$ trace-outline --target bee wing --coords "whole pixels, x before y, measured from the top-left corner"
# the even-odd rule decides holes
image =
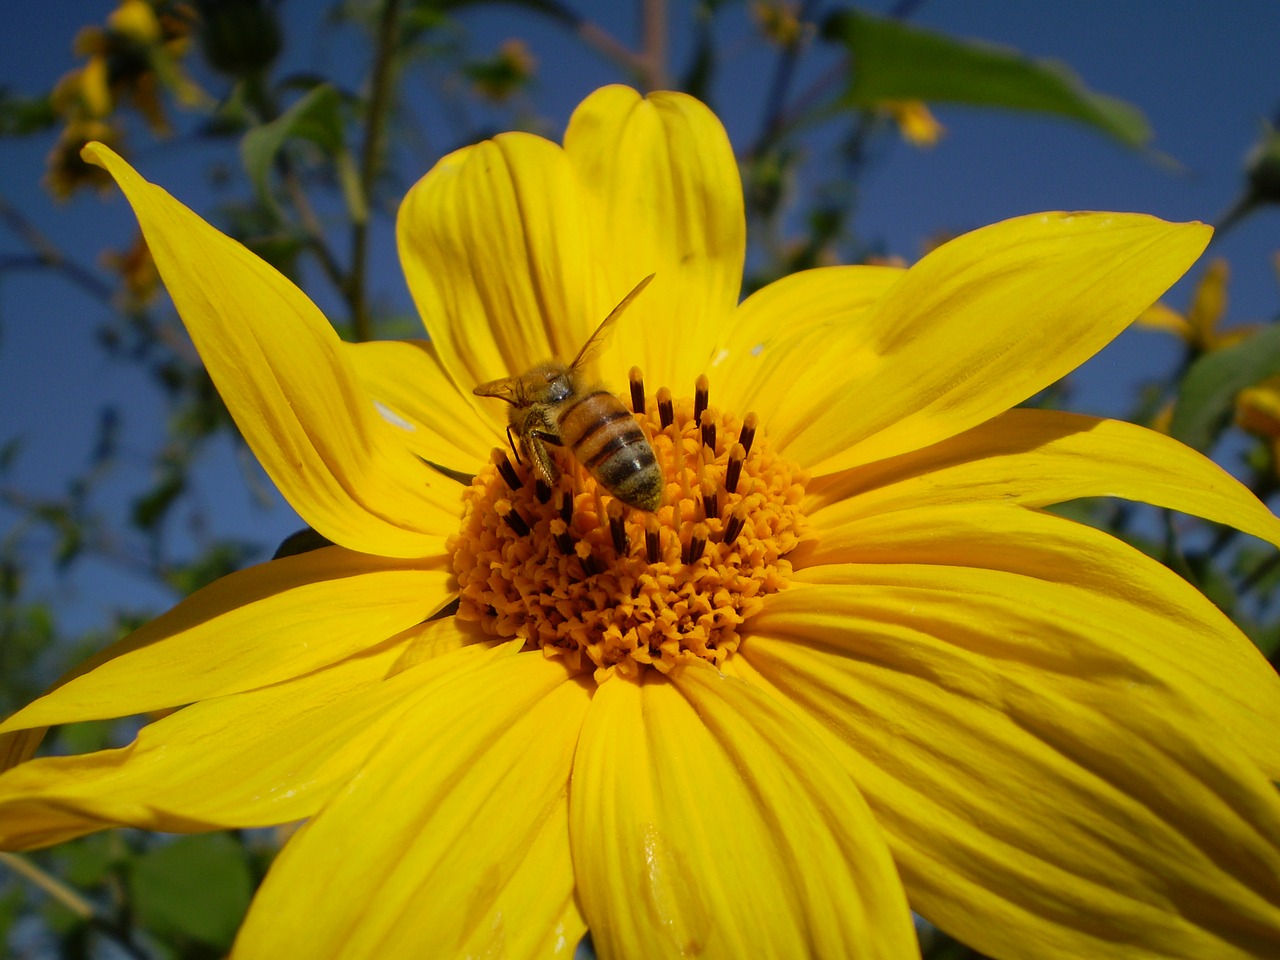
[[[478,396],[499,398],[518,406],[523,392],[521,388],[523,381],[523,377],[506,377],[487,382],[474,388],[473,393]]]
[[[589,361],[603,346],[607,339],[609,329],[631,303],[647,286],[654,278],[655,274],[650,274],[641,280],[618,304],[601,323],[586,342],[570,365],[570,370],[575,370]]]

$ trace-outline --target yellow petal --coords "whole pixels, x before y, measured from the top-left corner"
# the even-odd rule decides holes
[[[898,124],[901,135],[905,141],[920,148],[933,148],[945,133],[945,128],[933,115],[924,102],[913,100],[898,100],[896,101],[881,101],[878,105],[879,109],[887,113]]]
[[[526,372],[532,365],[554,358],[570,361],[609,309],[595,299],[587,267],[592,257],[584,199],[575,173],[561,148],[536,136],[510,132],[446,156],[409,191],[400,208],[397,223],[398,246],[406,278],[444,370],[485,421],[492,422],[506,411],[497,401],[472,397],[472,389],[483,382]],[[615,290],[615,303],[629,288]]]
[[[260,827],[311,817],[351,776],[373,747],[401,725],[406,697],[415,696],[425,679],[445,675],[457,677],[498,655],[487,645],[475,645],[439,658],[411,677],[383,682],[383,676],[408,642],[396,640],[364,654],[279,685],[193,704],[143,728],[130,746],[81,756],[40,758],[0,775],[0,848],[22,849],[53,844],[103,828],[121,825],[168,832]]]
[[[841,387],[844,403],[813,407],[810,417],[787,432],[770,434],[779,450],[819,475],[920,448],[966,430],[1002,412],[1054,382],[1098,351],[1183,273],[1209,240],[1210,228],[1199,224],[1171,224],[1137,214],[1047,213],[1005,221],[949,241],[921,260],[869,310],[859,329],[830,345],[846,359]],[[801,370],[799,389],[809,389]]]
[[[632,365],[639,365],[653,390],[666,384],[678,395],[692,394],[694,381],[705,369],[720,329],[739,299],[746,239],[741,182],[731,145],[717,117],[701,102],[680,93],[663,92],[644,97],[625,86],[609,86],[592,93],[574,112],[565,135],[565,147],[586,193],[593,229],[592,262],[611,306],[642,277],[655,272],[656,278],[621,318],[600,366],[615,390]]]
[[[345,345],[355,373],[386,419],[401,431],[404,444],[421,458],[472,475],[486,462],[493,447],[501,443],[506,424],[498,409],[486,409],[481,416],[463,396],[445,373],[433,344],[426,341],[373,341]]]
[[[893,865],[854,783],[827,747],[786,709],[743,682],[719,676],[710,665],[692,664],[671,681],[650,672],[642,684],[614,680],[598,688],[579,743],[571,791],[571,828],[579,897],[602,958],[700,956],[823,956],[904,957],[915,954],[914,933]]]
[[[533,653],[499,659],[463,676],[448,676],[422,684],[399,729],[386,737],[347,786],[291,840],[272,867],[250,910],[233,952],[233,958],[350,958],[572,955],[585,927],[573,906],[574,880],[569,854],[567,792],[574,745],[590,701],[586,687],[566,677],[562,666]],[[335,882],[334,866],[339,864],[342,882]]]
[[[415,563],[388,560],[330,547],[252,567],[221,578],[83,664],[52,691],[0,724],[0,731],[135,714],[253,689],[296,677],[366,650],[428,617],[449,600],[452,575],[445,558]]]
[[[421,463],[380,415],[356,378],[331,326],[312,302],[271,266],[216,230],[161,189],[147,182],[107,147],[94,143],[85,148],[84,159],[108,169],[130,201],[161,275],[213,381],[251,449],[283,495],[309,525],[336,543],[364,552],[405,558],[442,552],[444,536],[454,531],[460,511],[460,487]]]
[[[866,311],[906,272],[900,268],[873,266],[839,266],[802,271],[780,279],[757,291],[740,305],[722,331],[708,371],[713,402],[741,415],[751,410],[758,412],[769,435],[795,433],[820,410],[833,404],[861,402],[849,397],[847,381],[848,353],[859,341]]]
[[[811,483],[806,511],[817,525],[832,527],[863,516],[934,505],[990,502],[1038,507],[1086,497],[1120,497],[1187,513],[1229,525],[1280,546],[1280,521],[1247,488],[1208,458],[1162,434],[1128,423],[1047,410],[1014,409],[962,434],[914,452],[826,477]]]
[[[918,566],[907,569],[883,603],[881,586],[848,585],[804,592],[808,603],[772,617],[769,634],[749,637],[737,661],[759,672],[751,678],[820,720],[820,730],[847,745],[841,761],[852,769],[890,843],[914,910],[986,955],[1041,958],[1243,958],[1280,955],[1280,802],[1274,789],[1207,714],[1115,656],[1108,661],[1063,645],[1051,659],[1042,645],[1022,643],[1031,619],[1010,606],[1007,617],[985,604],[971,610],[962,594],[969,584]],[[1053,637],[1056,625],[1047,615],[1037,629]]]
[[[1156,302],[1137,316],[1135,323],[1139,326],[1154,330],[1160,330],[1171,334],[1188,343],[1194,342],[1196,336],[1186,318],[1162,302]]]
[[[1187,315],[1188,324],[1200,349],[1208,350],[1213,348],[1217,339],[1217,329],[1227,309],[1227,286],[1229,279],[1229,268],[1225,259],[1215,258],[1209,263],[1196,287]]]
[[[1032,668],[1082,672],[1126,686],[1132,665],[1217,719],[1256,763],[1280,780],[1280,747],[1273,733],[1280,725],[1280,680],[1253,644],[1215,606],[1169,569],[1111,536],[1081,524],[1021,507],[973,505],[929,507],[866,518],[819,532],[817,548],[802,546],[794,553],[797,583],[858,582],[877,595],[897,595],[899,579],[929,584],[948,601],[953,619],[974,626],[974,643],[1015,650]],[[773,596],[757,619],[762,630],[771,630],[772,610],[787,610],[788,623],[819,600],[798,593]]]

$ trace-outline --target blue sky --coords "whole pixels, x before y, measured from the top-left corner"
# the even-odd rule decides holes
[[[963,229],[1043,208],[1140,210],[1171,219],[1216,219],[1238,192],[1242,159],[1266,117],[1280,106],[1274,55],[1280,47],[1280,12],[1272,2],[1241,0],[1228,4],[1153,1],[1029,3],[1012,0],[935,0],[920,5],[914,22],[1066,62],[1094,89],[1127,99],[1145,111],[1156,133],[1154,146],[1186,166],[1179,175],[1072,123],[968,109],[937,107],[948,133],[931,153],[893,144],[866,179],[858,229],[911,259],[923,240],[939,229]],[[13,481],[27,491],[58,491],[89,457],[98,408],[113,403],[125,413],[124,462],[104,493],[122,499],[146,485],[145,458],[155,447],[164,412],[161,399],[134,367],[110,361],[94,343],[94,331],[106,318],[102,307],[46,273],[0,274],[0,442],[21,434],[27,442]],[[50,136],[0,142],[0,193],[75,257],[92,264],[101,248],[128,244],[134,226],[124,202],[84,198],[62,206],[50,201],[39,186]],[[594,87],[621,79],[612,66],[532,15],[493,4],[468,11],[461,18],[476,53],[493,52],[507,36],[524,36],[540,62],[537,101],[558,135],[574,104]],[[0,34],[0,82],[19,92],[43,91],[75,64],[70,43],[79,24],[102,21],[112,2],[21,4]],[[714,98],[733,140],[740,147],[756,135],[773,54],[754,33],[741,7],[722,15],[725,61]],[[1075,408],[1097,413],[1121,413],[1130,399],[1134,382],[1168,372],[1178,355],[1174,345],[1153,333],[1129,332],[1076,377]],[[1280,247],[1280,212],[1263,211],[1212,248],[1232,264],[1231,322],[1270,318],[1280,296],[1272,256]],[[265,513],[252,506],[227,443],[204,463],[196,494],[215,531],[277,540],[300,525],[283,504]],[[99,623],[112,604],[163,606],[169,598],[106,563],[93,562],[46,588],[70,614],[72,627]],[[325,4],[294,2],[283,7],[292,42],[284,57],[288,68],[320,67],[351,78],[363,48],[348,35],[317,29]],[[201,210],[213,197],[202,178],[211,150],[187,135],[158,150],[141,150],[133,156],[142,173]],[[372,288],[389,303],[410,307],[395,260],[390,218],[376,223]],[[422,75],[412,75],[404,93],[440,149],[453,137]],[[601,10],[601,24],[626,41],[635,35],[633,5],[576,3],[578,11]],[[830,62],[817,55],[803,62],[795,89],[801,89]],[[684,32],[670,41],[676,70],[689,51]],[[0,256],[23,251],[13,237],[0,231]],[[685,4],[672,3],[671,23],[680,25]],[[1186,282],[1170,296],[1177,306],[1186,301]],[[810,160],[818,168],[831,160],[819,150]],[[0,537],[13,517],[0,511]]]

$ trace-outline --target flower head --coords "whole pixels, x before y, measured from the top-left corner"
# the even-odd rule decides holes
[[[1137,324],[1152,329],[1163,330],[1178,337],[1196,354],[1211,352],[1238,344],[1259,330],[1259,324],[1241,325],[1225,331],[1219,329],[1226,312],[1229,269],[1227,262],[1220,257],[1209,263],[1195,289],[1185,315],[1158,301],[1138,316]]]
[[[1001,223],[947,242],[911,268],[833,267],[792,275],[737,303],[744,252],[743,204],[731,148],[715,117],[690,97],[605,87],[576,110],[562,146],[512,133],[446,156],[405,198],[398,227],[402,263],[431,340],[346,345],[299,290],[102,148],[91,149],[133,203],[161,274],[245,439],[300,516],[335,545],[242,570],[202,590],[90,663],[2,726],[12,758],[29,754],[41,725],[189,705],[147,726],[125,750],[27,761],[0,775],[0,842],[33,848],[118,823],[176,832],[308,820],[274,863],[238,939],[235,956],[568,955],[588,927],[602,957],[690,954],[903,957],[915,951],[910,908],[994,956],[1260,956],[1280,944],[1280,819],[1277,679],[1255,649],[1217,609],[1173,573],[1111,537],[1039,509],[1078,496],[1116,495],[1198,514],[1280,543],[1280,521],[1216,465],[1166,437],[1120,422],[1013,407],[1096,352],[1184,271],[1207,243],[1207,228],[1120,214],[1044,214]],[[569,393],[537,409],[472,392],[555,359],[569,365],[604,316],[651,273]],[[626,509],[619,477],[601,467],[640,434],[662,479],[655,510]]]

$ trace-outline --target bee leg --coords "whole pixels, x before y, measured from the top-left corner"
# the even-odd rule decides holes
[[[509,424],[506,429],[506,433],[509,446],[516,459],[518,464],[523,464],[519,451],[516,444],[513,439],[511,425]]]
[[[563,442],[553,423],[541,412],[531,412],[522,425],[521,434],[522,439],[538,473],[550,486],[554,487],[561,473],[546,447],[547,443],[560,447]]]
[[[550,455],[542,439],[532,435],[527,438],[527,449],[533,462],[536,473],[546,481],[549,486],[554,487],[559,477],[559,469]]]

